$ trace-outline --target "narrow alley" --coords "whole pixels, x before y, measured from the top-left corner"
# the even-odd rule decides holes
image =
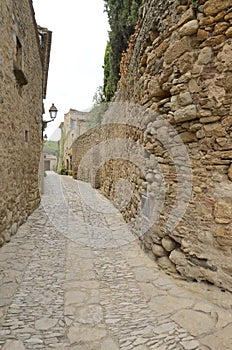
[[[0,349],[5,350],[45,349],[100,350],[145,350],[149,349],[166,350],[232,350],[232,305],[231,294],[220,290],[212,285],[184,281],[165,274],[140,248],[135,237],[130,232],[121,215],[112,204],[89,185],[66,176],[60,176],[48,171],[45,181],[45,192],[40,206],[20,228],[10,242],[1,248],[0,259],[1,264],[0,287]]]

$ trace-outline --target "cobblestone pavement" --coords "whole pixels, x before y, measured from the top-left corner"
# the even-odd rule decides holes
[[[140,248],[134,237],[129,231],[120,214],[113,205],[87,184],[73,180],[69,177],[61,177],[50,172],[46,179],[46,190],[40,207],[30,217],[8,244],[0,249],[1,272],[0,277],[0,349],[5,350],[44,349],[104,350],[127,350],[131,349],[142,350],[152,349],[163,350],[232,350],[232,298],[230,293],[221,291],[213,286],[184,281],[166,275]]]

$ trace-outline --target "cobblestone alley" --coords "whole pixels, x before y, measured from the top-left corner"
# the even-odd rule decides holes
[[[232,350],[232,299],[230,293],[224,292],[211,285],[188,282],[166,275],[156,265],[140,248],[134,237],[129,231],[119,212],[114,208],[112,204],[87,184],[76,181],[69,177],[49,173],[45,179],[45,192],[41,205],[20,229],[10,242],[1,248],[0,253],[1,274],[0,279],[0,346],[2,350],[45,349],[105,350],[145,350],[149,349],[166,350]]]

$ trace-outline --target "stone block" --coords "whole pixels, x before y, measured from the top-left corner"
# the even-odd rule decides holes
[[[184,37],[181,39],[176,41],[169,46],[164,55],[164,59],[166,64],[168,65],[172,63],[183,54],[186,52],[191,51],[191,46],[188,37]]]
[[[183,75],[187,73],[188,75],[190,71],[191,71],[193,63],[195,60],[195,53],[193,52],[187,52],[180,56],[180,58],[178,60],[177,65],[179,70],[182,76]],[[170,73],[169,76],[171,75]]]
[[[154,232],[158,237],[162,238],[167,234],[165,232],[160,229],[160,227],[156,227],[155,229],[154,227]]]
[[[198,29],[197,35],[197,39],[198,41],[202,41],[206,40],[209,36],[209,32],[207,31],[202,29]]]
[[[226,32],[227,28],[229,27],[229,23],[225,22],[219,22],[221,23],[217,23],[214,28],[214,35],[218,35],[223,33]]]
[[[184,133],[180,133],[179,135],[184,143],[189,143],[193,142],[197,140],[195,133],[189,132],[182,132]]]
[[[146,174],[145,178],[148,183],[152,183],[154,180],[154,174],[150,172],[151,173]]]
[[[185,24],[180,28],[179,33],[182,36],[189,36],[193,35],[197,32],[199,25],[198,20],[192,20],[190,21]]]
[[[152,250],[155,256],[158,257],[166,256],[167,254],[165,250],[162,246],[157,244],[153,244],[152,246]]]
[[[145,150],[152,151],[154,150],[154,146],[153,143],[149,142],[147,142],[145,148],[147,149]]]
[[[186,264],[186,259],[185,254],[179,249],[175,249],[177,250],[173,250],[170,255],[169,258],[176,266],[181,266]]]
[[[225,20],[227,21],[232,19],[232,12],[228,12],[230,13],[227,13],[224,17]]]
[[[174,113],[174,117],[176,122],[179,123],[187,121],[196,119],[197,117],[197,113],[196,106],[192,104],[186,107],[182,108],[178,110]]]
[[[185,23],[194,19],[195,15],[194,16],[194,12],[191,6],[186,12],[185,11],[181,18],[178,22],[176,28],[177,28],[181,26]]]
[[[200,123],[205,124],[209,123],[213,123],[219,121],[221,118],[217,116],[207,116],[209,117],[204,117],[200,118]]]
[[[204,4],[204,8],[203,10],[206,16],[213,16],[218,14],[219,12],[224,10],[232,6],[231,1],[232,0],[222,0],[224,1],[218,0],[209,0]]]
[[[232,166],[231,164],[228,170],[228,177],[231,182],[232,180]]]
[[[213,52],[211,47],[207,47],[207,46],[205,47],[201,50],[199,55],[198,58],[198,63],[204,65],[210,63],[212,60],[212,56]]]
[[[228,90],[228,92],[232,91],[232,73],[227,73],[226,77],[225,75],[225,81],[224,79],[223,84],[227,92]]]
[[[232,210],[232,202],[230,198],[228,202],[224,201],[221,200],[216,203],[215,212],[215,222],[221,224],[228,224],[232,222],[232,214],[231,216]]]
[[[158,77],[153,77],[148,83],[148,87],[150,99],[152,97],[160,97],[165,96],[165,92],[163,91],[157,78]]]
[[[190,93],[196,93],[200,91],[200,88],[197,81],[195,79],[191,79],[188,83],[188,86]]]
[[[226,135],[225,129],[218,123],[214,122],[216,123],[212,123],[206,124],[204,126],[204,130],[207,136],[213,136],[218,137]]]
[[[225,35],[221,35],[223,34],[215,36],[210,37],[204,42],[201,44],[201,47],[210,46],[214,48],[216,46],[222,44],[225,40]]]
[[[230,42],[226,42],[221,51],[219,52],[217,56],[218,60],[224,63],[225,63],[225,67],[226,65],[231,66],[232,64],[232,43]]]
[[[0,235],[0,247],[4,245],[5,241],[5,239],[3,235]]]
[[[199,116],[202,117],[210,117],[212,114],[212,110],[204,108],[203,108],[199,110]]]
[[[189,105],[192,103],[192,97],[190,93],[188,92],[182,92],[184,93],[180,93],[178,97],[178,102],[180,106],[184,106]]]
[[[225,250],[225,247],[230,247],[232,243],[232,229],[231,224],[225,224],[221,225],[216,225],[218,226],[215,231],[214,234],[214,238],[219,246],[224,248]],[[231,267],[226,264],[224,264],[224,271],[227,267],[227,271]]]
[[[226,37],[228,38],[232,38],[232,27],[230,27],[230,29],[229,27],[225,33]]]
[[[167,40],[163,40],[161,44],[155,49],[156,55],[159,58],[163,56],[163,55],[167,49],[169,45],[169,40],[165,39]]]
[[[219,154],[221,159],[232,159],[232,151],[230,150],[228,151],[219,152],[221,153]]]
[[[4,237],[5,242],[10,242],[11,238],[11,234],[10,231],[6,230],[2,233],[3,239]]]
[[[17,233],[18,227],[17,223],[14,223],[11,228],[11,235],[15,235]]]
[[[169,141],[169,131],[168,127],[164,126],[160,128],[157,131],[157,139],[163,144],[167,144]]]
[[[162,245],[167,252],[169,252],[175,249],[177,245],[177,244],[174,240],[167,236],[163,238],[162,241]]]
[[[177,273],[175,264],[172,263],[167,256],[164,256],[159,258],[158,257],[157,262],[159,266],[160,267],[170,273]]]

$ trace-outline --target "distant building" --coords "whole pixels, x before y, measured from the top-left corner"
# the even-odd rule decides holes
[[[42,147],[42,114],[44,113],[43,100],[46,96],[46,91],[51,42],[51,31],[37,26],[34,15],[32,0],[25,0],[15,1],[1,0],[0,5],[0,104],[0,221],[0,246],[6,241],[10,240],[11,235],[15,234],[18,228],[27,218],[39,204],[40,200],[39,179],[39,169]]]
[[[51,154],[44,153],[44,170],[47,171],[53,171],[55,166],[56,166],[57,161],[57,157],[55,155]]]
[[[72,170],[72,145],[75,140],[89,129],[89,112],[81,112],[74,109],[70,109],[69,112],[64,115],[64,122],[60,125],[62,136],[61,134],[61,139],[59,143],[59,152],[60,150],[59,158],[58,169],[62,169],[62,166],[69,170]]]

